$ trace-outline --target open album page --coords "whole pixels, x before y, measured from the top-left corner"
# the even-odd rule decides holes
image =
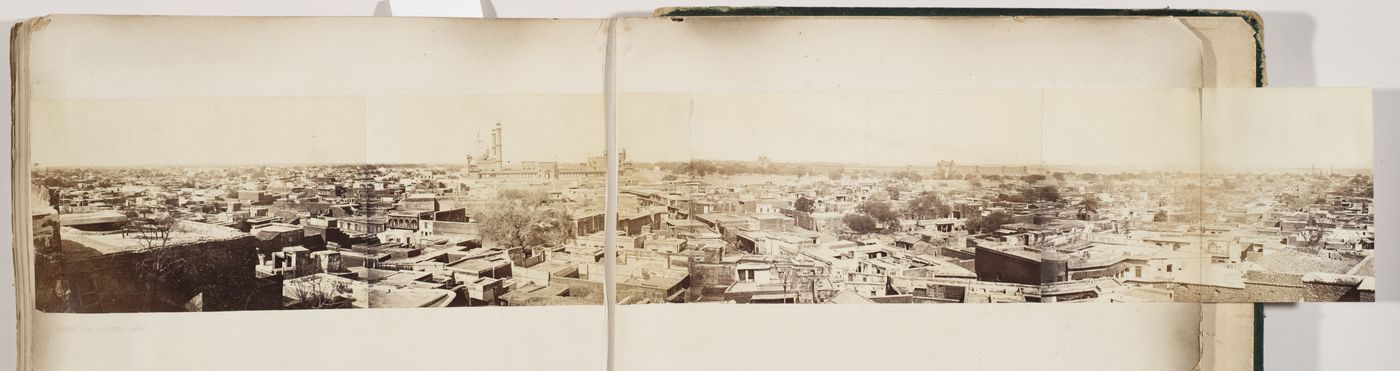
[[[1147,252],[1129,228],[1156,215],[1141,187],[1199,200],[1199,190],[1173,187],[1173,179],[1201,179],[1201,89],[1207,86],[1254,87],[1253,33],[1241,22],[1160,18],[842,18],[692,17],[618,20],[617,64],[619,151],[627,157],[619,176],[616,346],[613,351],[620,369],[687,368],[760,369],[770,367],[875,368],[927,363],[956,368],[1113,369],[1125,363],[1166,370],[1249,366],[1253,342],[1249,306],[1204,305],[1123,275],[1126,265],[1067,271],[1071,263]],[[724,353],[697,364],[672,362],[681,352],[716,342],[734,345]],[[872,357],[840,356],[871,341],[900,345]],[[1083,349],[1100,349],[1101,362],[1083,364],[1054,356]],[[984,357],[987,347],[1017,347],[1018,357]],[[1148,275],[1162,259],[1133,265]],[[784,303],[792,305],[729,305],[725,303]],[[1114,361],[1115,354],[1132,354],[1133,360]],[[1250,45],[1248,54],[1228,45]]]
[[[221,362],[231,355],[277,369],[363,369],[438,368],[447,363],[481,368],[604,369],[606,349],[603,252],[606,158],[603,95],[605,20],[478,20],[357,18],[240,18],[55,16],[33,20],[20,29],[30,47],[20,56],[22,135],[32,173],[17,174],[16,187],[31,191],[33,246],[23,298],[30,299],[29,367],[40,370],[249,369],[250,362]]]

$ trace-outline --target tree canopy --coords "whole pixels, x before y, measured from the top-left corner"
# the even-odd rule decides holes
[[[888,226],[898,224],[899,220],[899,214],[895,212],[892,205],[887,201],[866,201],[857,207],[857,211],[873,218],[878,222],[886,224]]]
[[[952,211],[951,207],[942,202],[936,194],[932,192],[926,191],[921,193],[916,197],[908,201],[906,205],[906,213],[910,218],[921,220],[928,219],[932,219],[947,215]]]
[[[549,205],[547,196],[543,192],[521,191],[501,191],[497,200],[483,212],[479,219],[479,231],[485,241],[508,247],[523,246],[558,245],[572,237],[574,230],[571,217],[565,209]]]
[[[853,232],[861,234],[871,233],[879,230],[875,219],[867,215],[859,214],[846,214],[842,220],[847,227]]]
[[[966,227],[969,232],[977,234],[984,233],[988,233],[996,230],[1007,224],[1014,222],[1014,218],[1010,214],[999,211],[995,211],[984,217],[975,217],[968,220]]]
[[[796,210],[809,213],[814,211],[815,204],[814,200],[811,199],[804,196],[799,196],[799,198],[794,202],[794,206]]]

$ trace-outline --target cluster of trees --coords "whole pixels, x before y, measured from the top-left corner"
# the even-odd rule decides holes
[[[828,178],[833,181],[839,181],[845,177],[845,170],[841,169],[835,169],[828,173]]]
[[[1082,173],[1054,172],[1048,177],[1044,175],[1038,174],[1025,175],[1018,178],[1015,177],[992,174],[980,176],[984,180],[994,181],[1013,180],[1019,180],[1025,183],[1033,185],[1052,177],[1058,181],[1064,181],[1073,176],[1085,181],[1112,180],[1130,180],[1164,176],[1183,176],[1184,172],[1130,172],[1107,174],[1101,175],[1094,173]]]
[[[824,175],[833,181],[837,181],[848,178],[855,178],[879,176],[887,176],[895,180],[916,182],[936,177],[911,170],[903,170],[890,172],[870,169],[851,170],[839,168],[822,172],[810,166],[797,164],[771,163],[761,165],[754,162],[736,161],[694,160],[687,162],[663,162],[647,164],[640,164],[644,167],[655,167],[675,175],[688,175],[694,177],[704,177],[710,175],[732,175],[749,174],[772,175],[805,176],[819,176]],[[669,175],[663,180],[676,180],[675,176]]]
[[[72,188],[77,187],[78,183],[66,177],[47,177],[36,181],[36,184],[43,187],[55,189],[62,188]]]
[[[891,174],[891,178],[896,180],[916,182],[921,181],[925,178],[918,173],[910,170],[904,170]]]
[[[905,213],[909,217],[917,220],[932,219],[946,216],[950,214],[952,210],[950,206],[946,204],[933,192],[925,191],[920,194],[906,203]]]
[[[718,165],[711,161],[701,160],[697,160],[683,163],[676,172],[686,174],[697,177],[702,177],[719,172],[720,168]]]
[[[879,223],[883,224],[889,227],[897,226],[900,219],[900,214],[895,211],[891,203],[887,201],[867,201],[857,206],[856,212],[871,217]]]
[[[1057,187],[1053,186],[1041,186],[1028,189],[1022,190],[1022,194],[1035,201],[1059,202],[1061,198]]]
[[[479,231],[485,241],[504,246],[549,246],[560,245],[573,237],[574,227],[571,217],[566,209],[549,204],[548,196],[542,192],[519,190],[502,190],[492,206],[485,209],[479,220]]]
[[[651,164],[672,174],[681,174],[696,177],[704,177],[710,175],[766,174],[773,175],[807,176],[816,174],[810,166],[806,166],[791,164],[776,164],[772,163],[763,165],[742,161],[728,161],[695,160],[687,162],[666,162]]]
[[[886,192],[891,200],[898,200],[902,194],[901,188],[894,186],[886,186]]]
[[[1034,185],[1049,178],[1045,175],[1039,174],[1030,174],[1016,178],[1029,185]],[[985,175],[981,178],[988,180],[1000,181],[1006,179],[1011,179],[1000,175]],[[1056,172],[1051,175],[1056,181],[1065,181],[1068,174],[1063,172]]]
[[[1057,202],[1062,199],[1057,187],[1048,185],[1047,186],[1027,187],[1021,188],[1018,193],[1005,193],[999,194],[997,199],[1000,201],[1019,202]]]
[[[815,208],[815,201],[811,199],[804,196],[800,196],[794,203],[795,209],[802,212],[809,213],[813,212]]]
[[[881,200],[874,200],[864,202],[856,207],[857,213],[845,215],[842,220],[848,229],[854,233],[863,234],[876,232],[881,230],[881,224],[886,228],[893,228],[899,225],[900,215],[894,208],[890,202]]]
[[[883,200],[873,200],[864,202],[857,206],[855,214],[849,214],[843,217],[843,221],[852,232],[864,234],[879,231],[882,225],[888,229],[897,227],[901,219],[905,218],[918,220],[933,219],[949,215],[952,211],[952,207],[943,202],[934,192],[924,191],[912,199],[908,200],[902,210],[897,210],[891,202]],[[806,203],[805,198],[799,198],[797,206],[800,211]]]
[[[1333,193],[1345,196],[1372,198],[1374,197],[1374,187],[1372,177],[1367,175],[1358,174],[1336,189]]]
[[[1003,226],[1014,222],[1014,218],[1008,213],[1000,211],[996,211],[984,216],[975,216],[967,220],[965,227],[969,233],[976,234],[988,233],[999,229]]]
[[[1019,180],[1029,185],[1033,185],[1050,178],[1045,175],[1039,174],[1031,174],[1018,177],[1006,176],[994,174],[982,175],[981,179],[990,181]],[[1073,175],[1073,173],[1055,172],[1050,175],[1057,181],[1065,181],[1068,176]],[[1093,176],[1096,180],[1098,175],[1088,173],[1078,175],[1083,179],[1089,180],[1085,176]]]
[[[854,233],[863,234],[872,233],[879,230],[877,222],[874,218],[868,215],[860,214],[847,214],[842,218],[843,223]]]

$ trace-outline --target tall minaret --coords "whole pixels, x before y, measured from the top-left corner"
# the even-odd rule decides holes
[[[497,162],[497,171],[504,170],[504,162],[502,140],[503,142],[502,133],[502,124],[498,122],[495,128],[492,129],[492,144],[491,155]]]
[[[476,162],[476,158],[473,154],[475,150],[483,145],[483,142],[480,135],[479,129],[476,134],[475,148],[471,146],[467,146],[467,151],[468,153],[466,157],[467,167],[469,171],[475,171],[477,163]]]

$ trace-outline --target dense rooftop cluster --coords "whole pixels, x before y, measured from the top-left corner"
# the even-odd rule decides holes
[[[519,173],[506,177],[456,166],[296,166],[44,169],[34,173],[34,181],[59,223],[60,245],[51,250],[52,271],[65,271],[48,284],[69,289],[52,300],[54,311],[135,311],[190,310],[194,302],[210,303],[217,286],[253,280],[257,283],[238,287],[275,292],[272,300],[243,300],[244,304],[200,309],[209,310],[575,304],[602,303],[603,174],[576,172],[561,177],[554,169],[596,168],[587,164],[553,165],[535,175],[526,174],[535,164],[510,167]],[[164,272],[199,275],[207,287],[191,288],[187,280],[173,280],[145,273],[157,266]],[[194,263],[212,251],[239,251],[242,257],[206,267]],[[130,288],[116,291],[109,282],[121,282]],[[161,298],[156,305],[145,299],[147,293]]]
[[[620,275],[689,277],[689,285],[663,300],[799,303],[844,302],[961,302],[1324,301],[1373,300],[1374,220],[1371,175],[1315,171],[1256,173],[1137,172],[1031,166],[968,166],[946,161],[935,167],[883,167],[836,164],[778,164],[761,157],[757,162],[705,161],[635,165],[641,170],[621,178],[620,232],[636,242],[619,245]],[[630,297],[620,288],[622,302],[657,302],[655,295]],[[667,266],[636,264],[658,260],[669,262]],[[1351,279],[1321,279],[1337,274]]]

